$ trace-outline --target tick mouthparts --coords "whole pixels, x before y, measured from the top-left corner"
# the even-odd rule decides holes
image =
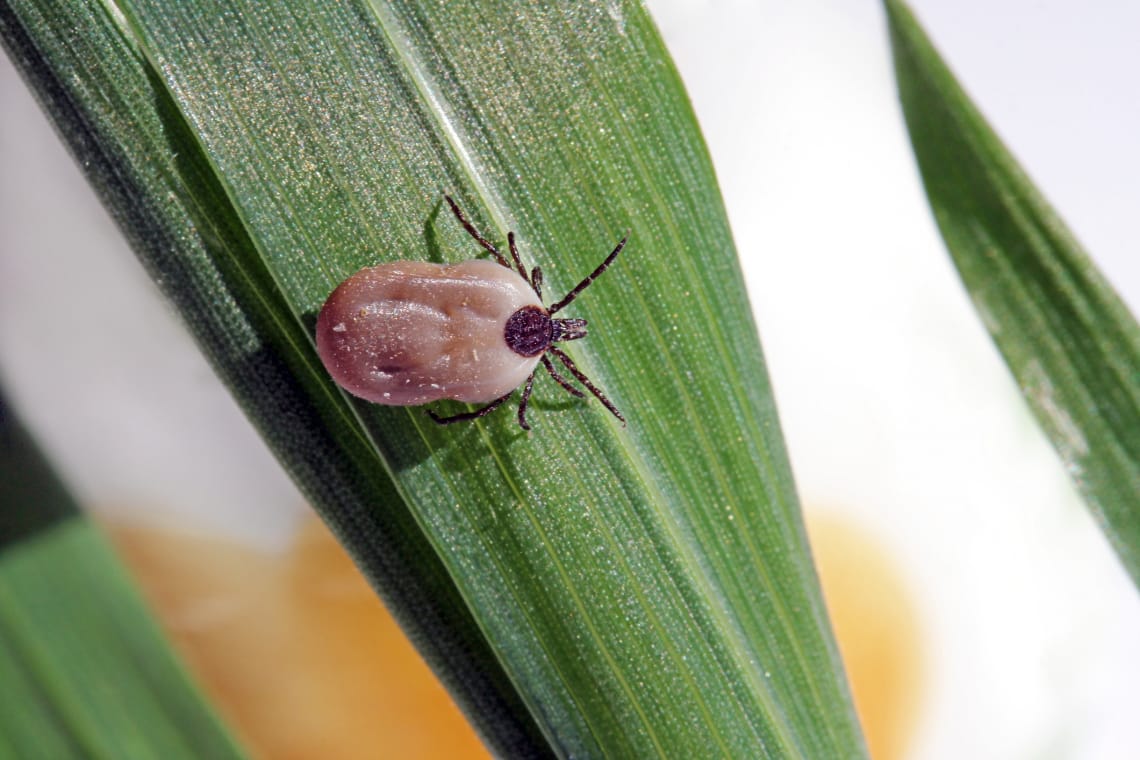
[[[578,318],[560,319],[553,320],[554,326],[554,334],[552,342],[565,341],[580,339],[587,336],[587,320]]]

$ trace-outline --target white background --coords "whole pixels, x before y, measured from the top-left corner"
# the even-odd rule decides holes
[[[760,326],[800,489],[807,509],[843,512],[878,538],[902,568],[918,600],[929,670],[914,758],[1132,758],[1140,751],[1140,610],[1134,589],[1075,496],[1052,451],[1036,428],[963,293],[931,222],[897,105],[882,11],[876,3],[836,0],[687,2],[654,0],[650,5],[684,78],[713,154]],[[7,63],[0,58],[0,379],[83,500],[105,514],[163,522],[272,547],[284,546],[305,507],[160,300]],[[914,9],[970,93],[1123,296],[1140,312],[1140,259],[1132,230],[1140,203],[1140,43],[1140,4],[1123,2],[916,0]]]

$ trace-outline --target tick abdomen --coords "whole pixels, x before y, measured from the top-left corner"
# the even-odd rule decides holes
[[[333,292],[317,320],[317,349],[334,379],[355,395],[385,405],[418,405],[444,398],[473,403],[489,402],[507,393],[527,379],[539,358],[522,356],[509,349],[503,335],[509,318],[523,306],[543,307],[533,289],[516,273],[492,261],[474,260],[453,265],[400,261],[363,269],[344,282]]]

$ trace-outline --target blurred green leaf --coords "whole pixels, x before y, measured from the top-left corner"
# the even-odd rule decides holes
[[[230,758],[242,756],[175,659],[105,539],[81,514],[24,428],[0,394],[0,757]]]
[[[901,2],[886,0],[896,74],[905,117],[934,216],[966,286],[983,321],[1016,378],[1029,405],[1065,463],[1070,474],[1135,582],[1140,582],[1140,331],[1132,316],[961,89],[907,7]]]
[[[645,10],[634,3],[555,5],[516,3],[287,3],[126,0],[109,16],[86,4],[98,42],[82,66],[68,45],[53,49],[43,66],[67,96],[47,98],[65,124],[80,121],[85,135],[103,163],[93,180],[122,218],[136,244],[258,426],[497,751],[510,756],[548,752],[577,756],[861,757],[864,752],[813,571],[768,382],[711,165],[680,82]],[[436,427],[421,409],[384,408],[353,400],[334,387],[314,356],[311,335],[318,309],[337,282],[364,265],[401,258],[458,261],[481,254],[441,203],[449,191],[492,241],[516,230],[526,262],[543,265],[549,293],[561,295],[596,265],[629,227],[633,238],[622,258],[568,312],[591,320],[591,337],[566,349],[631,421],[624,429],[593,401],[579,401],[540,377],[530,411],[534,434],[523,434],[507,410],[466,426]],[[62,2],[40,19],[21,2],[22,27],[51,38],[68,36],[76,6]]]

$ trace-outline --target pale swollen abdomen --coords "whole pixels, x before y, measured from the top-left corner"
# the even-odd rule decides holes
[[[532,287],[515,272],[489,260],[472,260],[453,265],[408,261],[391,262],[360,270],[338,286],[328,298],[318,317],[316,335],[318,353],[334,380],[350,392],[375,403],[398,406],[420,405],[443,398],[473,403],[488,402],[505,395],[525,381],[541,357],[520,355],[507,346],[504,335],[508,318],[525,305],[545,310]]]

